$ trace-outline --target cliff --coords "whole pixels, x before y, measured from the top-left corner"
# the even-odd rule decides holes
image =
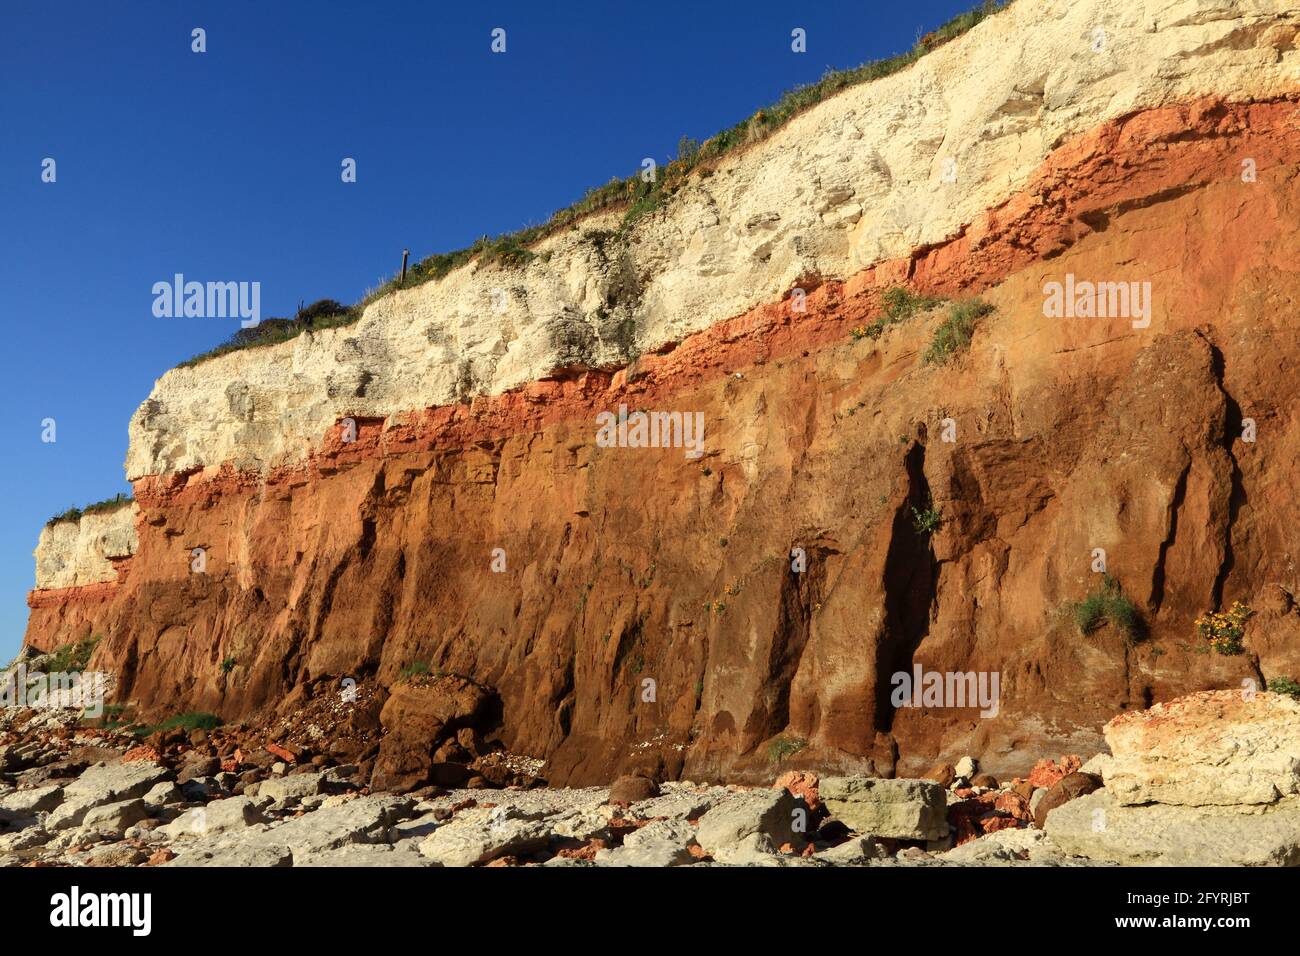
[[[993,773],[1020,772],[1046,753],[1095,751],[1113,713],[1196,691],[1300,672],[1300,627],[1287,532],[1300,516],[1286,479],[1300,445],[1289,372],[1300,353],[1291,306],[1300,293],[1296,236],[1300,17],[1278,1],[1018,3],[894,76],[847,90],[697,175],[666,206],[625,226],[610,212],[543,240],[521,266],[475,264],[372,302],[358,323],[168,371],[132,419],[126,469],[137,497],[129,576],[95,561],[89,573],[39,570],[27,642],[43,649],[100,632],[95,663],[118,671],[122,692],[152,710],[207,709],[231,718],[291,707],[348,677],[388,685],[413,662],[493,687],[506,748],[544,760],[549,781],[583,783],[649,764],[697,779],[768,775],[769,748],[790,741],[798,765],[917,773],[940,757],[977,751]],[[705,452],[695,459],[678,448],[602,447],[596,416],[621,407],[702,415]],[[998,673],[1001,693],[995,717],[971,708],[894,708],[891,675],[923,671]],[[969,345],[945,361],[926,361],[945,306],[872,331],[895,287],[936,298],[987,302]],[[1146,314],[1047,316],[1046,289],[1080,282],[1149,284]],[[1110,625],[1082,634],[1068,608],[1100,588],[1096,551],[1141,616],[1140,635]],[[1237,599],[1255,608],[1243,656],[1208,655],[1193,622]],[[77,566],[99,533],[89,527],[41,536],[37,569]]]

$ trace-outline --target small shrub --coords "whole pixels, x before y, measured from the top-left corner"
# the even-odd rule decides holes
[[[888,289],[882,296],[883,315],[871,323],[852,329],[851,334],[854,340],[864,338],[879,339],[886,327],[906,321],[920,312],[934,308],[944,301],[940,298],[917,295],[904,287],[896,286]]]
[[[882,297],[882,303],[884,307],[884,317],[890,325],[902,322],[914,317],[918,313],[934,308],[943,302],[942,298],[918,295],[904,287],[896,286],[886,290]]]
[[[1252,609],[1240,602],[1234,602],[1230,609],[1223,612],[1210,612],[1195,621],[1195,625],[1199,636],[1216,652],[1223,655],[1237,655],[1244,651],[1243,643],[1246,622],[1253,613]]]
[[[914,506],[910,507],[913,517],[913,525],[915,532],[919,535],[929,535],[938,529],[942,520],[941,512],[933,506],[933,502],[929,502],[924,510],[919,510]]]
[[[1106,574],[1101,588],[1072,606],[1073,616],[1081,634],[1088,635],[1107,621],[1131,641],[1140,637],[1142,626],[1140,615],[1135,605],[1123,593],[1118,581]]]
[[[1267,688],[1270,692],[1287,695],[1295,699],[1300,700],[1300,683],[1290,677],[1284,676],[1271,679],[1267,684]]]
[[[806,745],[805,741],[794,738],[787,738],[777,737],[768,744],[768,753],[769,761],[774,764],[779,763],[803,749]]]
[[[237,663],[236,657],[225,657],[220,664],[223,675],[229,674],[233,670]]]
[[[994,311],[994,306],[977,299],[952,304],[947,317],[936,329],[930,345],[924,355],[925,364],[943,364],[953,355],[966,349],[970,344],[975,327],[980,319]]]

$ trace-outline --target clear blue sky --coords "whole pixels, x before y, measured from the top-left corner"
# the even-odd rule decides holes
[[[0,19],[0,271],[5,451],[0,468],[0,656],[7,660],[21,644],[38,530],[52,513],[129,490],[122,473],[129,417],[165,369],[228,338],[238,320],[154,318],[151,286],[179,272],[201,280],[261,281],[263,316],[291,314],[298,302],[327,297],[350,303],[398,268],[404,246],[415,259],[538,222],[612,176],[634,173],[642,157],[670,158],[683,134],[702,140],[824,72],[904,51],[917,37],[975,4],[975,0],[702,3],[691,0],[553,3],[333,2],[5,2]],[[340,182],[342,158],[357,159],[358,183]],[[507,53],[490,53],[490,32],[507,30]],[[207,30],[207,53],[191,53],[192,28]],[[807,30],[807,53],[790,52],[794,27]],[[57,419],[57,443],[41,443],[41,422]],[[57,183],[41,183],[41,162],[57,161]]]

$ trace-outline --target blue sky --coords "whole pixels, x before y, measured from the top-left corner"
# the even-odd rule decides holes
[[[122,473],[129,417],[167,368],[228,338],[238,320],[153,317],[151,286],[179,272],[201,280],[260,281],[263,316],[291,314],[298,303],[327,297],[350,303],[397,269],[405,246],[415,259],[538,222],[612,176],[634,173],[642,157],[670,158],[683,134],[701,141],[824,72],[904,51],[918,36],[974,5],[974,0],[920,0],[904,5],[880,2],[619,3],[259,2],[5,2],[0,27],[0,275],[6,451],[0,473],[0,656],[7,660],[20,645],[34,573],[31,553],[42,524],[52,513],[129,490]],[[342,158],[356,158],[358,182],[340,182]],[[41,183],[41,162],[48,156],[57,162],[57,182]],[[507,53],[490,52],[491,30],[506,29]],[[793,28],[807,30],[807,53],[790,52]],[[206,29],[207,53],[191,52],[191,30]],[[40,441],[42,418],[57,421],[57,442]]]

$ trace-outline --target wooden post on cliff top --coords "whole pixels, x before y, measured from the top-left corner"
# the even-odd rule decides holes
[[[401,276],[401,284],[404,285],[407,273],[409,250],[404,248],[403,252]]]

